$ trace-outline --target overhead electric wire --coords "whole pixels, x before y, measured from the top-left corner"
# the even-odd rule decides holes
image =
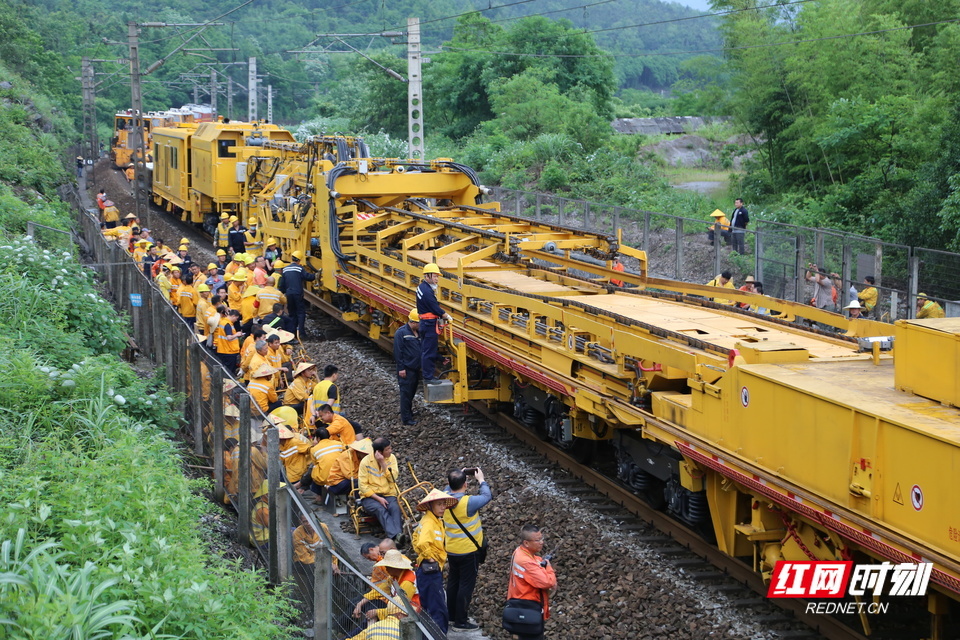
[[[495,20],[490,20],[490,22],[495,24],[515,20],[519,20],[524,18],[533,17],[545,16],[557,13],[572,11],[615,2],[620,0],[600,0],[598,1],[583,5],[543,12],[525,15],[523,16],[514,16],[506,18],[502,18]]]
[[[762,44],[707,49],[665,52],[656,52],[625,54],[606,53],[600,54],[545,54],[514,52],[493,51],[481,49],[472,49],[442,45],[441,48],[454,51],[484,53],[494,55],[522,57],[553,58],[596,58],[609,57],[613,58],[628,57],[653,57],[713,53],[764,48],[834,40],[855,37],[871,35],[960,22],[960,18],[934,22],[848,34]]]

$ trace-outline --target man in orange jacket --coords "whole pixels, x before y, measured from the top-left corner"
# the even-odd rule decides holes
[[[549,556],[545,558],[541,557],[544,540],[543,534],[535,524],[525,524],[521,530],[521,542],[513,554],[508,590],[508,603],[512,601],[524,601],[530,604],[532,608],[542,608],[544,622],[549,618],[549,597],[555,592],[557,585],[556,575],[550,563]],[[540,640],[544,638],[542,625],[539,633],[527,634],[516,634],[519,640]]]

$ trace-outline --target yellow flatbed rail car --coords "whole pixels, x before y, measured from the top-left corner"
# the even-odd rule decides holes
[[[510,403],[515,418],[561,446],[573,449],[604,440],[616,449],[620,480],[689,524],[703,528],[727,554],[752,559],[755,569],[768,577],[777,560],[869,560],[933,563],[930,611],[943,613],[942,598],[960,601],[960,498],[953,486],[960,463],[960,325],[957,320],[902,321],[894,327],[867,320],[851,320],[803,305],[742,292],[649,278],[644,254],[611,237],[503,214],[496,203],[480,203],[484,190],[472,170],[445,159],[428,162],[362,157],[357,139],[316,138],[303,145],[274,145],[272,157],[249,162],[244,205],[267,235],[278,238],[285,255],[300,249],[319,275],[312,292],[341,310],[345,320],[363,324],[372,338],[391,336],[413,306],[424,264],[436,263],[442,271],[437,298],[454,319],[443,328],[442,344],[450,363],[442,383],[424,388],[428,401]],[[711,301],[714,296],[776,311],[776,318]],[[623,274],[611,268],[617,254],[634,259],[639,267]],[[799,315],[838,331],[813,331],[792,321]],[[338,146],[333,158],[322,152]]]

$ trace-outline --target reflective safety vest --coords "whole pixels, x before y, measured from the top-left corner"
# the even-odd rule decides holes
[[[459,499],[458,503],[451,509],[447,509],[444,515],[443,520],[446,537],[445,547],[448,554],[461,555],[469,554],[478,550],[477,545],[483,545],[483,532],[479,510],[472,516],[467,515],[468,502],[470,497],[466,495]],[[453,518],[453,513],[464,527],[462,529]],[[476,541],[476,545],[464,531],[465,528]]]
[[[221,318],[220,322],[214,334],[214,342],[217,353],[224,354],[235,354],[239,353],[240,347],[239,340],[230,340],[226,339],[226,327],[229,326],[233,329],[232,324],[227,318]]]
[[[336,414],[342,414],[340,399],[339,387],[336,387],[336,398],[332,400],[328,398],[330,387],[334,385],[332,381],[324,379],[319,382],[314,389],[313,397],[315,410],[324,404],[330,404]]]
[[[231,226],[229,222],[219,223],[217,227],[216,232],[217,247],[221,249],[227,249],[229,246],[229,232]]]

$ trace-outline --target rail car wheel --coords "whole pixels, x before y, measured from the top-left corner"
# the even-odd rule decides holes
[[[618,449],[618,479],[640,496],[653,508],[657,510],[663,510],[667,505],[665,494],[665,483],[651,474],[639,467],[625,450]]]
[[[513,405],[513,416],[525,426],[533,431],[543,440],[548,440],[549,436],[544,419],[544,415],[528,404],[521,394],[515,394]]]

